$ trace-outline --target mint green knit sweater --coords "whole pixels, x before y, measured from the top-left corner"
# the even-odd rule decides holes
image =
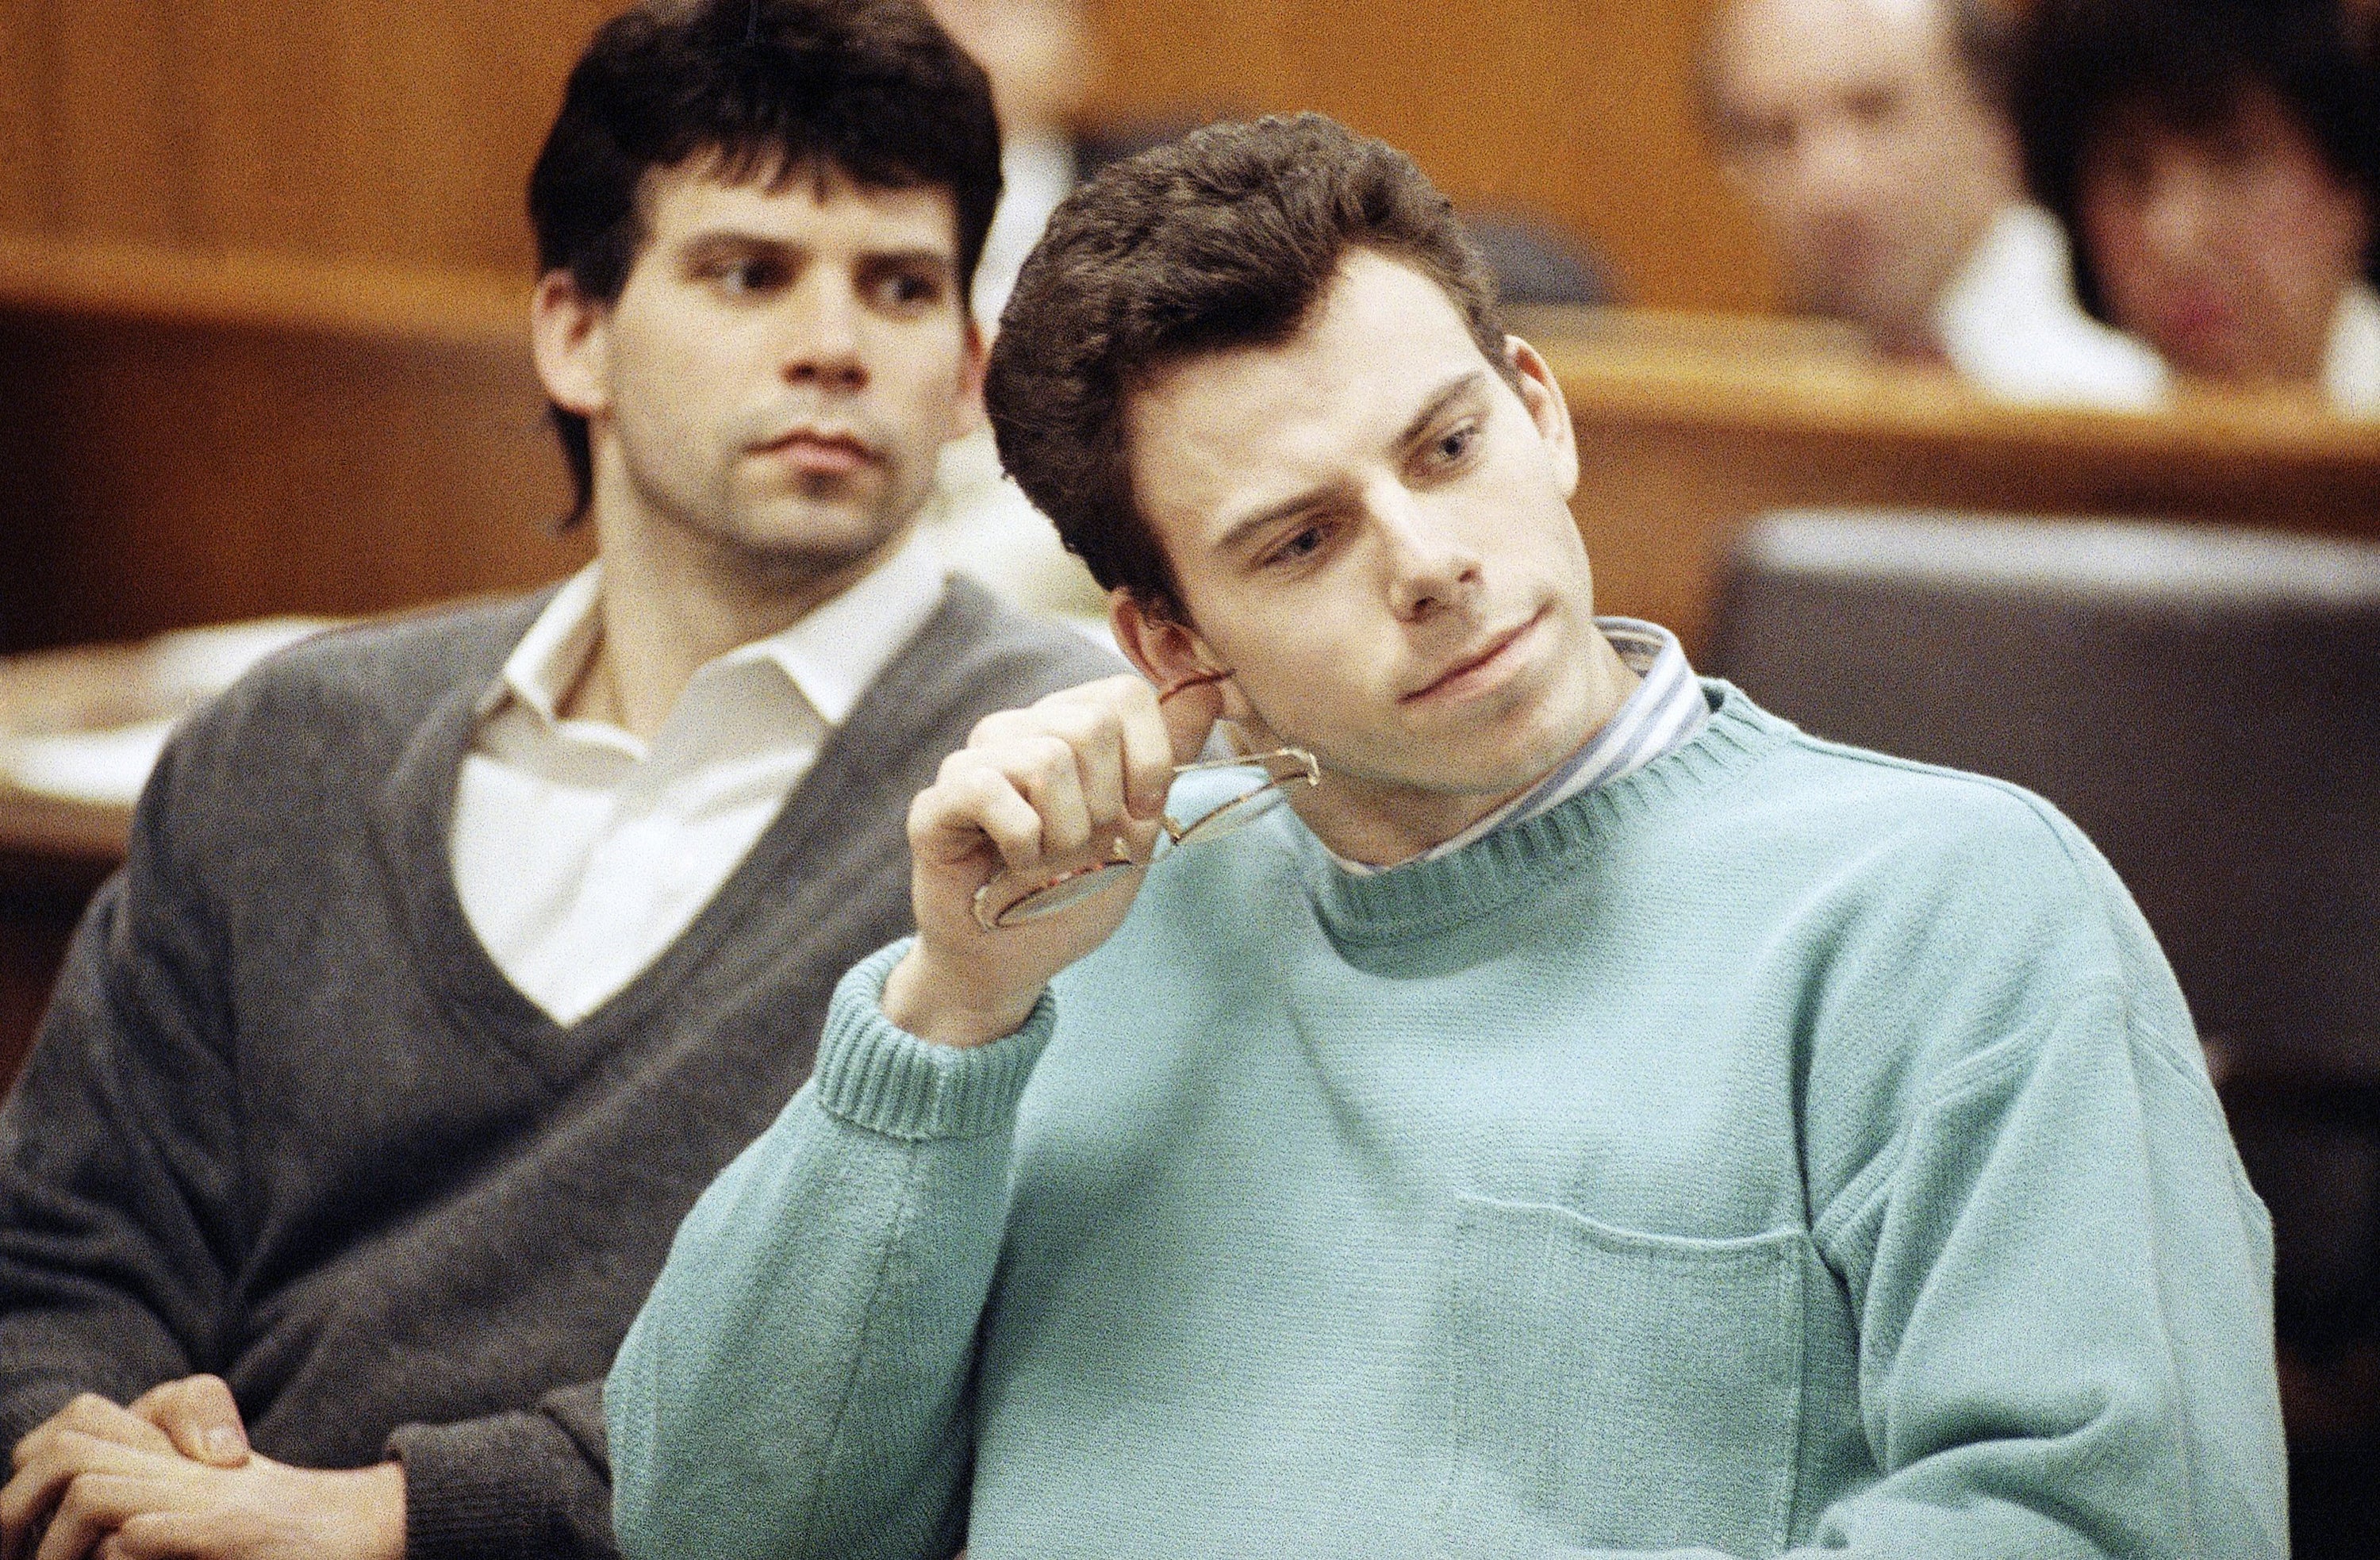
[[[1795,1546],[1900,1556],[2281,1555],[2287,1545],[2265,1214],[2243,1182],[2178,991],[2125,891],[2070,823],[2022,791],[1815,742],[1715,683],[1716,719],[1682,751],[1444,859],[1354,879],[1289,816],[1160,866],[1117,938],[1062,977],[1023,1031],[976,1052],[936,1048],[891,1027],[875,1002],[898,945],[856,968],[836,996],[815,1079],[694,1210],[608,1383],[619,1536],[643,1556],[1021,1557],[1772,1554]]]

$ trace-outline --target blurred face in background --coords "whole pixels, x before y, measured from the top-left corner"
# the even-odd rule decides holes
[[[1940,6],[1928,0],[1740,0],[1718,18],[1706,58],[1707,105],[1723,163],[1765,220],[1780,253],[1791,301],[1803,310],[1866,324],[1888,350],[1924,351],[1929,341],[1933,308],[1998,212],[2019,193],[2018,162],[2011,131],[1965,68]]]
[[[961,47],[983,67],[990,79],[1003,138],[1062,132],[1080,111],[1093,66],[1081,0],[929,0],[929,10]]]
[[[2341,296],[2360,276],[2371,238],[2372,215],[2364,194],[2334,168],[2304,127],[2268,91],[2250,89],[2223,121],[2204,130],[2181,130],[2157,120],[2144,105],[2116,109],[2092,138],[2082,160],[2078,190],[2079,238],[2090,256],[2107,313],[2116,323],[2148,341],[2184,374],[2246,383],[2306,383],[2320,378]]]

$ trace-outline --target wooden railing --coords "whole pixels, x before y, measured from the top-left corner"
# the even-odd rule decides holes
[[[1544,313],[1521,321],[1553,366],[1570,405],[1584,471],[1573,507],[1596,567],[1599,606],[1670,624],[1695,649],[1708,644],[1716,585],[1727,546],[1744,519],[1776,508],[1854,505],[2045,515],[2135,515],[2380,537],[2380,424],[2343,421],[2303,399],[2186,395],[2170,410],[2149,416],[2016,407],[1985,398],[1942,370],[1879,363],[1834,333],[1787,323],[1585,311]]]

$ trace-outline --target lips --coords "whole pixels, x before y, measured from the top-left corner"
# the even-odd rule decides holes
[[[807,474],[849,475],[882,463],[881,452],[857,435],[840,430],[797,428],[754,447],[755,453],[779,459]]]
[[[1493,637],[1450,665],[1427,684],[1400,696],[1400,702],[1410,704],[1461,692],[1488,675],[1514,646],[1544,619],[1543,608],[1525,621]]]
[[[2173,351],[2196,358],[2222,345],[2234,327],[2235,312],[2223,297],[2206,288],[2170,293],[2155,305],[2155,327],[2158,341]]]

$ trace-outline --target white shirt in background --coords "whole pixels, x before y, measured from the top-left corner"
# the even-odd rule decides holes
[[[680,936],[758,841],[865,690],[934,613],[945,590],[942,567],[929,544],[914,539],[876,569],[781,634],[740,647],[699,667],[650,744],[611,724],[557,713],[598,643],[600,563],[568,580],[528,629],[480,705],[480,729],[461,768],[450,844],[457,890],[469,922],[503,974],[559,1024],[575,1024],[619,992]]]
[[[2380,296],[2368,283],[2358,283],[2347,289],[2335,317],[2325,365],[2325,388],[2332,407],[2343,416],[2361,419],[2380,418]]]
[[[1004,474],[989,428],[946,445],[939,459],[936,490],[921,518],[921,532],[932,542],[947,567],[966,572],[1013,603],[1044,616],[1058,618],[1103,639],[1106,598],[1079,560],[1064,549],[1051,523]],[[1073,143],[1060,136],[1024,134],[1011,137],[1002,147],[1003,190],[970,292],[973,309],[989,339],[1027,257],[1057,206],[1075,184],[1076,159]]]
[[[919,532],[938,552],[946,568],[965,572],[1015,605],[1044,617],[1061,620],[1104,640],[1107,599],[1079,558],[1065,549],[1052,524],[1003,472],[989,428],[946,445],[939,457],[936,488],[920,515]]]
[[[2012,402],[2133,411],[2155,409],[2168,398],[2170,376],[2160,358],[2147,347],[2088,316],[2075,297],[2067,238],[2053,215],[2037,206],[2019,201],[2002,211],[1936,306],[1936,335],[1951,364],[1962,377],[1988,395]]]
[[[1076,183],[1076,157],[1072,142],[1061,135],[1026,133],[1011,137],[1003,143],[1002,160],[1003,190],[980,258],[971,294],[974,311],[988,335],[993,331],[1027,256],[1039,239],[1053,212]]]

